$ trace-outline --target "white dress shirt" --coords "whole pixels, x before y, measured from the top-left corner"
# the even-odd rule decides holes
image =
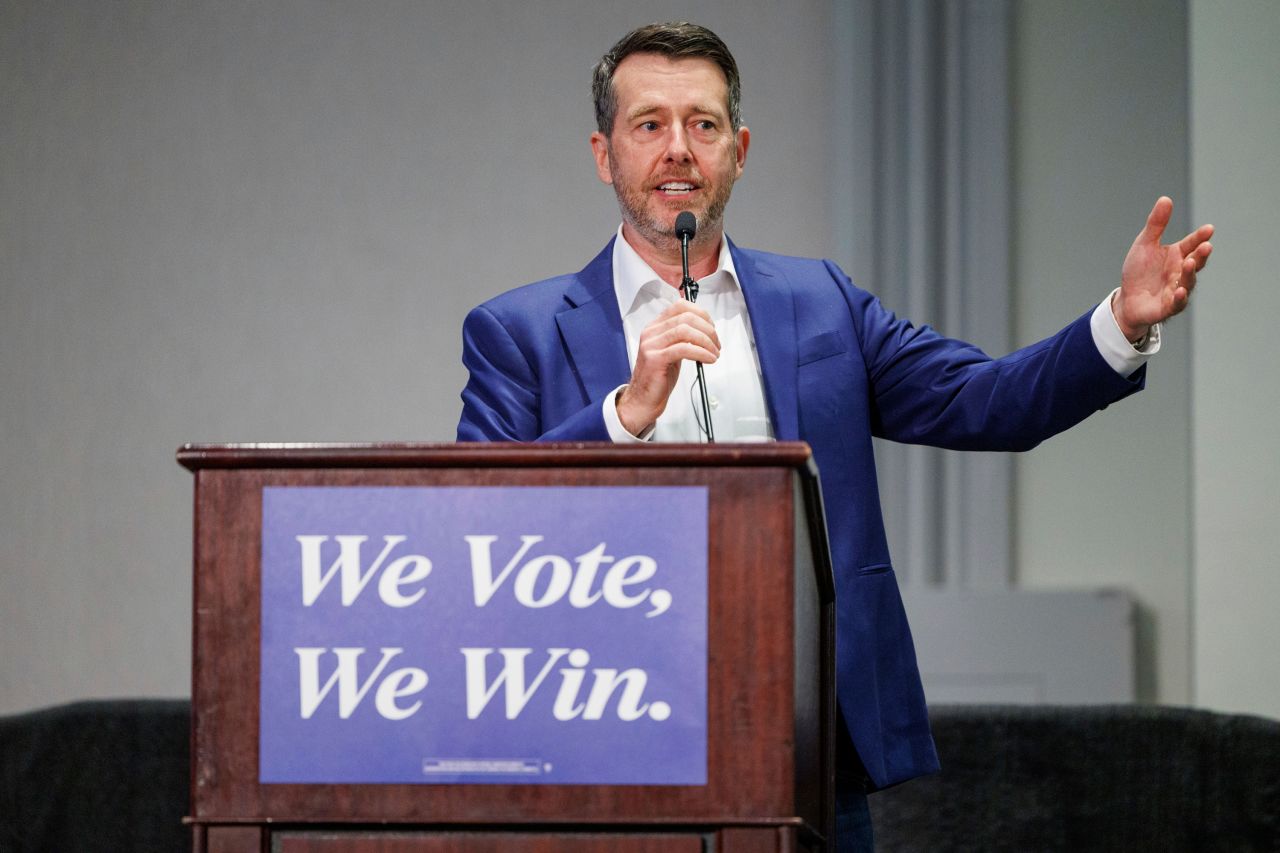
[[[716,271],[699,280],[697,304],[711,316],[721,343],[720,359],[704,368],[716,440],[730,442],[769,441],[775,438],[767,411],[757,351],[746,304],[726,240],[722,239]],[[612,263],[615,293],[622,318],[630,366],[634,371],[640,335],[666,308],[681,297],[678,289],[662,280],[626,241],[620,227],[613,246]],[[616,399],[624,384],[605,398],[603,415],[611,440],[621,443],[649,441],[676,442],[705,442],[707,437],[700,425],[701,411],[693,361],[685,361],[667,407],[652,429],[638,438],[624,428],[617,414]],[[1105,361],[1121,375],[1129,376],[1160,349],[1160,325],[1154,326],[1140,348],[1135,348],[1121,333],[1110,306],[1114,290],[1093,312],[1089,322],[1095,344]]]
[[[758,356],[745,301],[726,241],[722,238],[716,271],[699,280],[698,305],[710,315],[721,344],[720,358],[713,364],[703,365],[716,441],[756,442],[773,440],[774,436],[767,411]],[[614,288],[622,318],[630,367],[635,368],[640,335],[644,329],[681,296],[679,290],[661,279],[626,241],[619,227],[612,254]],[[616,412],[616,392],[605,399],[604,415],[611,439],[616,442],[656,441],[669,442],[703,442],[707,439],[700,424],[701,406],[693,361],[683,361],[676,386],[653,430],[641,437],[632,436],[622,425]]]

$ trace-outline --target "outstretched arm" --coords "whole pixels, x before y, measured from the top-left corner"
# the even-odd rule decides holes
[[[1205,265],[1212,250],[1210,239],[1214,232],[1213,225],[1202,225],[1176,243],[1164,245],[1160,241],[1171,217],[1173,203],[1170,198],[1162,196],[1156,202],[1143,229],[1133,243],[1123,263],[1120,288],[1112,301],[1111,307],[1118,326],[1130,342],[1137,342],[1146,337],[1151,326],[1164,321],[1185,309],[1196,283],[1196,275]]]

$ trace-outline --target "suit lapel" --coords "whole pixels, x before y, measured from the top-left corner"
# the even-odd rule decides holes
[[[630,369],[622,323],[613,286],[612,261],[613,242],[611,240],[603,251],[573,278],[564,294],[568,307],[555,316],[570,359],[585,388],[589,400],[598,400],[618,386],[628,381]]]
[[[785,277],[764,263],[757,263],[754,255],[739,249],[730,241],[730,249],[743,291],[760,362],[766,399],[776,438],[780,440],[799,440],[797,394],[797,327],[793,297]]]

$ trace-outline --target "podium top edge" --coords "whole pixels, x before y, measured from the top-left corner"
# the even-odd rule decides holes
[[[471,467],[522,468],[568,467],[687,467],[692,466],[811,467],[813,453],[805,442],[694,444],[652,444],[636,447],[597,442],[532,444],[518,443],[394,443],[303,443],[185,444],[176,451],[177,462],[188,470],[274,468],[446,468]]]

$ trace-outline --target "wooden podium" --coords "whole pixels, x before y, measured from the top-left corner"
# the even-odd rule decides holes
[[[188,445],[178,450],[178,461],[195,474],[192,772],[190,816],[195,850],[298,853],[448,851],[784,851],[832,849],[834,765],[834,621],[832,577],[815,466],[805,443],[624,448],[612,445]],[[706,785],[262,784],[258,760],[263,488],[271,486],[706,486],[708,495],[707,760]]]

